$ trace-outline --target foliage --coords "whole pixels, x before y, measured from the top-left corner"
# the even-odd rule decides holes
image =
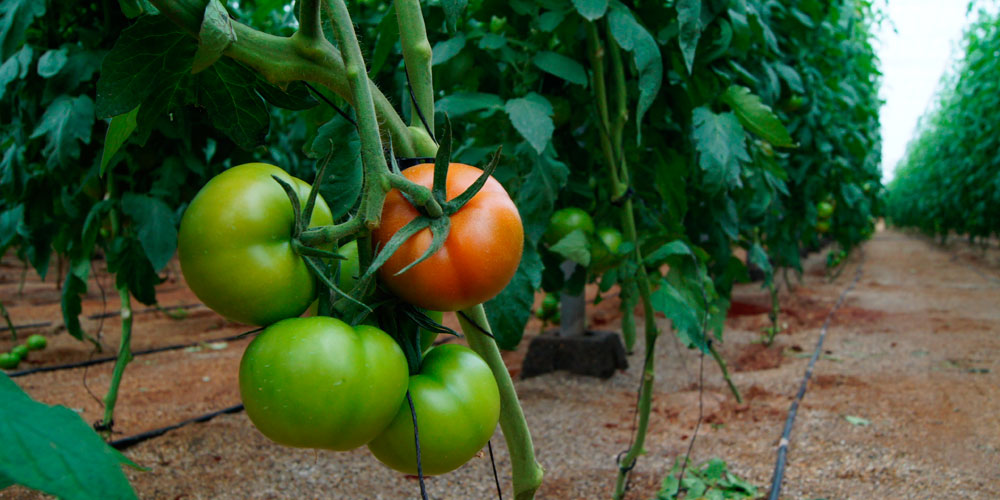
[[[994,237],[1000,233],[1000,158],[995,154],[1000,142],[996,123],[999,118],[997,82],[1000,77],[1000,63],[995,55],[1000,48],[1000,17],[995,8],[982,7],[965,31],[961,47],[963,52],[953,67],[944,77],[934,104],[919,122],[918,130],[897,170],[888,194],[888,211],[891,222],[899,226],[916,228],[928,234],[941,236],[943,240],[952,232],[968,235],[970,239]]]
[[[0,490],[17,483],[67,500],[81,500],[97,498],[127,499],[136,497],[119,465],[137,466],[122,454],[106,445],[78,415],[66,407],[44,405],[33,400],[5,375],[0,375],[0,437],[5,445],[0,451]]]
[[[726,462],[718,458],[714,458],[696,467],[688,467],[682,479],[678,477],[681,469],[681,461],[675,462],[670,474],[664,478],[661,488],[654,500],[671,500],[703,498],[711,500],[748,499],[760,498],[760,493],[757,488],[729,471]]]

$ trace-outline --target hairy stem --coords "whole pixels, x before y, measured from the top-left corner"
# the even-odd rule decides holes
[[[432,49],[426,35],[425,25],[422,14],[419,0],[397,0],[395,4],[401,45],[405,65],[414,96],[415,108],[420,108],[420,114],[414,108],[411,116],[411,126],[424,127],[419,115],[422,114],[427,123],[428,132],[433,134],[434,124],[434,98],[431,66],[432,58]]]
[[[315,82],[328,88],[352,104],[354,100],[345,72],[345,64],[335,47],[326,40],[305,40],[304,36],[280,37],[261,32],[234,20],[232,24],[237,37],[236,41],[226,49],[225,55],[253,68],[269,81],[279,85],[301,80]],[[414,154],[413,139],[404,122],[388,100],[370,80],[369,85],[380,122],[391,136],[393,145],[398,154],[409,156]],[[183,30],[197,38],[207,0],[150,0],[157,8]]]
[[[388,178],[391,186],[410,196],[412,200],[416,205],[424,207],[430,217],[439,217],[444,214],[441,206],[433,196],[431,190],[410,180],[403,175],[395,174],[390,174]]]
[[[296,35],[308,40],[314,41],[325,40],[325,37],[322,31],[320,14],[321,0],[300,0],[299,7],[299,29]]]
[[[471,348],[478,353],[489,366],[497,382],[501,398],[500,425],[507,443],[511,459],[514,492],[516,500],[531,500],[542,481],[544,471],[535,458],[532,439],[512,381],[492,334],[482,305],[478,305],[459,312],[458,316],[462,329]]]

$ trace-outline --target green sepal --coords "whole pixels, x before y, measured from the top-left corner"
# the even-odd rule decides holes
[[[311,187],[304,210],[302,214],[302,218],[304,222],[302,230],[305,230],[311,220],[312,215],[321,184],[324,178],[327,167],[333,156],[333,147],[330,152],[324,157],[320,165],[315,179]]]
[[[460,333],[435,321],[426,314],[425,310],[404,302],[400,308],[404,314],[417,324],[422,329],[439,334],[449,334],[458,337],[463,337]]]
[[[304,230],[301,213],[301,205],[297,194],[292,186],[275,175],[270,176],[283,188],[291,203],[293,208],[293,215],[294,219],[293,226],[293,238],[297,238],[302,231]]]
[[[297,240],[293,239],[292,244],[293,249],[300,255],[321,258],[326,258],[340,260],[346,260],[347,257],[337,253],[330,251],[308,246],[303,244]]]
[[[367,305],[339,289],[333,281],[321,268],[315,257],[301,256],[309,269],[320,282],[327,288],[333,291],[339,295],[371,312],[371,310]]]
[[[394,274],[397,276],[402,274],[409,270],[416,265],[430,257],[442,248],[450,232],[450,217],[431,218],[429,227],[432,234],[432,242],[423,255]]]
[[[479,192],[489,178],[496,169],[499,163],[501,157],[502,145],[497,148],[497,149],[488,163],[484,168],[481,176],[460,195],[452,200],[442,204],[443,211],[447,216],[455,213],[460,209]]]
[[[451,159],[452,147],[452,129],[450,118],[445,113],[444,128],[435,161],[434,174],[432,190],[432,194],[437,201],[443,207],[447,201],[447,175]]]
[[[396,251],[401,247],[403,243],[418,232],[431,226],[431,219],[423,216],[418,216],[407,224],[398,230],[380,251],[369,267],[359,279],[359,282],[364,280],[371,279],[375,273],[391,256]]]

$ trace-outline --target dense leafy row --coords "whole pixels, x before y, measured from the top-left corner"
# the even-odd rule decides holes
[[[911,142],[890,186],[888,201],[888,213],[893,224],[917,228],[927,233],[945,238],[953,232],[975,238],[986,238],[1000,234],[1000,159],[996,154],[1000,141],[997,83],[1000,79],[1000,60],[995,56],[1000,48],[1000,15],[993,9],[982,8],[965,33],[962,44],[964,52],[951,71],[946,74],[934,104],[921,119],[916,138]]]

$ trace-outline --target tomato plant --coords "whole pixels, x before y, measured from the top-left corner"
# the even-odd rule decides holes
[[[493,298],[509,283],[520,263],[524,234],[518,210],[501,184],[490,176],[480,191],[451,218],[451,227],[443,249],[401,274],[397,273],[422,255],[431,245],[432,231],[425,229],[408,239],[379,270],[379,277],[389,290],[407,302],[429,310],[450,311],[465,309]],[[395,189],[386,196],[380,226],[373,231],[373,240],[378,247],[384,247],[396,232],[421,214]],[[453,162],[449,167],[447,179],[447,199],[453,199],[473,184],[482,173],[479,168]],[[420,164],[403,171],[404,176],[419,185],[431,188],[434,172],[434,164]]]
[[[382,431],[394,417],[405,394],[408,374],[406,360],[401,349],[390,336],[380,329],[365,324],[354,327],[332,317],[289,318],[269,326],[246,349],[239,367],[240,393],[251,421],[268,438],[287,446],[347,450],[364,445]]]
[[[195,197],[184,213],[178,235],[178,250],[182,271],[189,287],[207,306],[231,320],[257,325],[265,325],[302,314],[316,297],[315,279],[291,245],[294,217],[291,202],[283,189],[271,176],[276,176],[293,185],[304,204],[311,186],[274,166],[256,162],[233,167],[209,181]],[[318,198],[310,225],[330,224],[333,220],[326,202]]]
[[[410,376],[409,388],[416,414],[420,441],[422,470],[425,474],[434,475],[442,474],[458,468],[478,453],[485,445],[496,429],[500,410],[500,398],[496,383],[486,363],[471,349],[456,344],[445,344],[432,349],[423,359],[420,373]],[[377,459],[391,468],[409,474],[417,474],[417,467],[412,418],[408,402],[404,400],[391,423],[384,432],[370,442],[368,447]]]

